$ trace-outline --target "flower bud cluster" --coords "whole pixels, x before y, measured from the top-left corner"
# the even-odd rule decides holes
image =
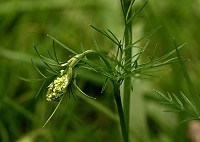
[[[72,77],[72,69],[77,63],[78,65],[78,63],[82,57],[89,53],[93,53],[95,51],[91,50],[88,50],[80,54],[78,54],[73,57],[66,62],[66,63],[60,65],[63,67],[67,67],[67,69],[66,70],[62,70],[60,71],[60,75],[48,86],[48,90],[46,96],[47,100],[50,101],[59,101],[64,94],[65,92],[66,94],[66,89],[71,81]]]
[[[72,68],[69,67],[67,71],[63,70],[60,71],[60,76],[55,79],[48,87],[48,91],[47,92],[46,97],[48,101],[59,101],[66,91],[67,86],[68,86],[71,81],[72,75]]]

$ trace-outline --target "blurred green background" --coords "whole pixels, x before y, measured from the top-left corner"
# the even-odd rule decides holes
[[[120,38],[123,36],[123,25],[120,1],[112,0],[95,0],[74,1],[68,0],[1,0],[0,3],[0,103],[0,141],[5,142],[11,142],[15,141],[24,142],[52,142],[57,141],[80,142],[118,142],[122,141],[114,102],[112,96],[112,90],[110,85],[103,94],[100,93],[103,82],[102,77],[94,73],[89,73],[82,70],[78,81],[79,85],[86,93],[97,97],[97,101],[91,101],[86,98],[77,96],[78,91],[74,90],[76,101],[71,97],[65,97],[61,105],[52,119],[45,128],[41,128],[56,106],[56,103],[50,103],[45,100],[45,93],[40,95],[37,100],[34,100],[41,83],[30,83],[20,80],[19,76],[30,78],[39,78],[39,75],[31,63],[31,57],[43,72],[45,67],[38,58],[33,47],[34,43],[42,55],[48,55],[47,52],[52,50],[52,40],[45,35],[47,34],[52,35],[77,52],[81,52],[81,46],[85,49],[90,49],[94,47],[93,38],[95,38],[102,51],[108,51],[113,50],[114,46],[104,37],[89,27],[90,24],[103,29],[109,29]],[[200,20],[200,0],[184,0],[180,1],[168,0],[166,1],[150,0],[144,10],[133,22],[133,35],[135,40],[156,27],[162,24],[162,28],[155,34],[147,38],[150,42],[148,53],[149,57],[157,44],[156,56],[160,56],[174,49],[172,38],[175,37],[178,44],[188,43],[181,51],[182,56],[190,61],[186,63],[188,71],[196,88],[199,92],[200,63],[199,60],[200,30],[199,26]],[[130,133],[131,141],[144,142],[186,142],[190,141],[188,131],[188,124],[179,124],[183,117],[182,115],[163,112],[165,106],[159,104],[153,89],[160,90],[166,92],[178,93],[182,90],[186,95],[188,92],[187,87],[180,69],[177,64],[155,73],[158,77],[151,80],[134,80],[134,89],[131,101],[131,106]],[[61,47],[56,45],[57,54],[61,61],[66,61],[71,55]],[[142,2],[139,2],[134,9],[138,9]]]

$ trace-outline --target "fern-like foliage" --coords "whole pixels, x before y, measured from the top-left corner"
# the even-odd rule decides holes
[[[156,91],[157,94],[161,96],[164,100],[160,102],[166,105],[168,105],[172,107],[172,109],[166,111],[175,112],[179,112],[184,113],[187,117],[181,123],[186,122],[190,120],[193,120],[200,119],[200,97],[193,85],[188,72],[185,67],[183,61],[181,57],[176,43],[174,39],[174,43],[177,56],[178,60],[179,63],[188,87],[191,97],[186,97],[188,96],[183,93],[181,91],[179,96],[172,93],[170,93],[164,94],[158,91]]]
[[[182,123],[190,120],[198,119],[200,118],[200,114],[198,109],[197,108],[194,104],[184,93],[180,92],[180,97],[182,98],[180,98],[176,95],[172,93],[170,93],[168,92],[167,94],[161,93],[163,92],[156,91],[157,94],[161,96],[163,100],[159,102],[165,105],[167,105],[171,107],[170,109],[164,111],[169,112],[184,113],[186,115],[186,119],[183,120]]]

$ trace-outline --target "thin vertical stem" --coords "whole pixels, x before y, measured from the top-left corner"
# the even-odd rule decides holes
[[[125,31],[124,36],[125,44],[125,48],[132,44],[132,21],[127,22],[130,18],[132,14],[131,11],[131,7],[134,1],[131,0],[127,2],[128,1],[122,0],[123,11],[124,15],[125,25]],[[131,85],[131,77],[124,79],[124,92],[123,103],[124,115],[127,128],[127,132],[129,129],[129,125],[130,107],[130,103]],[[125,56],[124,54],[126,60],[125,61],[127,70],[129,70],[131,67],[131,60],[130,60],[132,56],[132,48],[127,48],[129,49],[125,50]]]
[[[120,86],[117,82],[113,81],[114,91],[114,97],[117,105],[118,113],[120,120],[120,124],[123,138],[124,142],[128,142],[128,136],[129,138],[128,134],[126,124],[125,122],[123,110],[121,101],[120,90],[119,91],[120,87]]]

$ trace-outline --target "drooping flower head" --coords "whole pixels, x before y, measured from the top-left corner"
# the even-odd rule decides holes
[[[66,63],[60,65],[63,67],[67,67],[66,68],[65,70],[60,70],[60,72],[59,76],[55,78],[53,82],[48,86],[47,94],[46,95],[46,99],[49,101],[59,101],[66,92],[67,88],[70,83],[72,79],[72,70],[78,63],[82,57],[89,53],[93,53],[95,51],[91,50],[88,50],[80,54],[78,54],[69,59]],[[96,99],[85,94],[84,95],[86,96],[90,98]]]

